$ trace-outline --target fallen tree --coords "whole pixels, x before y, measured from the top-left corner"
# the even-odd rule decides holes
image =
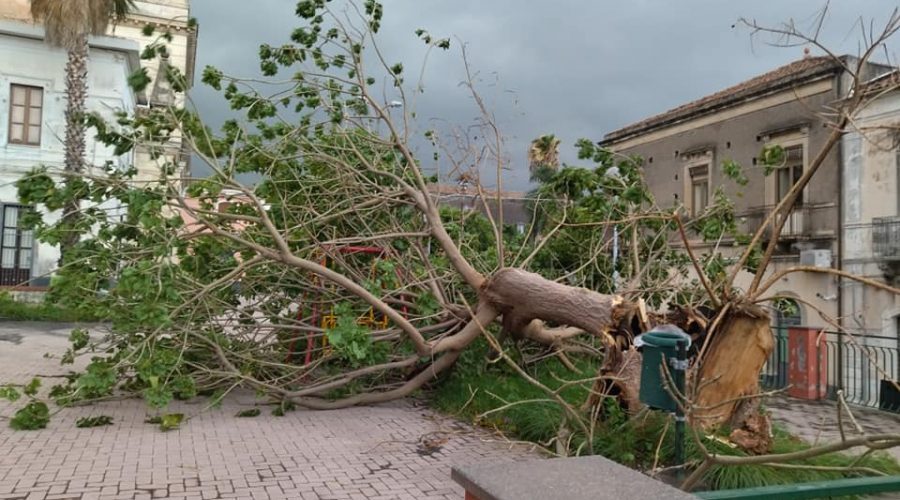
[[[533,198],[536,221],[524,236],[505,226],[500,189],[505,165],[502,137],[469,74],[466,85],[479,113],[475,123],[460,129],[417,131],[412,96],[423,88],[421,82],[409,88],[403,64],[389,62],[374,42],[383,11],[376,1],[340,13],[322,1],[302,1],[297,12],[304,22],[287,45],[260,47],[261,69],[267,75],[303,68],[281,81],[240,80],[207,67],[202,80],[220,91],[240,115],[215,134],[186,109],[159,109],[112,125],[91,117],[99,138],[122,152],[143,147],[160,160],[162,175],[156,183],[136,184],[132,172],[111,170],[72,189],[60,189],[52,171],[40,169],[18,184],[23,201],[56,210],[74,198],[81,201],[84,217],[79,228],[33,220],[43,241],[58,242],[73,231],[91,233],[70,251],[52,291],[57,300],[107,315],[113,332],[97,345],[78,338],[63,362],[85,353],[95,358],[52,393],[59,403],[98,399],[118,391],[139,394],[155,407],[202,392],[220,397],[239,386],[253,389],[279,401],[319,409],[378,403],[408,396],[448,371],[466,348],[483,336],[535,343],[558,355],[600,356],[604,360],[590,400],[572,415],[597,415],[603,401],[613,397],[623,408],[638,409],[633,337],[660,323],[676,323],[694,336],[696,345],[685,403],[694,422],[706,428],[726,423],[765,442],[754,405],[760,370],[774,347],[768,313],[758,303],[774,243],[754,262],[765,230],[779,235],[785,212],[818,169],[854,113],[870,96],[858,91],[844,103],[831,140],[750,241],[745,254],[734,263],[719,255],[701,262],[692,254],[686,233],[693,230],[714,240],[738,232],[730,204],[723,196],[701,216],[684,225],[677,209],[658,208],[642,179],[639,159],[622,157],[582,140],[578,156],[592,166],[552,168]],[[178,136],[215,174],[184,187],[165,145]],[[453,178],[469,181],[483,210],[457,210],[445,205],[434,182]],[[751,270],[757,278],[745,294],[733,287],[739,271]],[[428,50],[449,48],[451,41],[416,31]],[[429,177],[421,151],[431,145],[437,173]],[[849,72],[857,88],[871,48]],[[610,262],[608,249],[619,236],[623,242],[622,259]],[[482,179],[493,171],[497,193],[485,192]],[[176,88],[184,88],[182,76],[171,69],[167,76]],[[124,205],[122,216],[103,207],[113,199]],[[897,28],[895,20],[871,46],[876,47]],[[255,185],[240,181],[244,173],[258,176]],[[399,106],[378,96],[396,93]]]

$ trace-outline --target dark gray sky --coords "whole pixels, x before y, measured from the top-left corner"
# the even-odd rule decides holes
[[[763,39],[751,39],[748,29],[731,27],[741,15],[770,25],[793,18],[800,26],[807,26],[825,3],[821,0],[761,0],[751,1],[693,0],[667,1],[557,0],[553,2],[521,0],[386,0],[384,24],[377,40],[390,61],[403,61],[410,82],[422,66],[423,45],[412,32],[420,26],[438,37],[453,36],[453,51],[432,53],[425,76],[425,93],[415,105],[422,132],[436,123],[469,124],[477,117],[477,109],[459,84],[464,78],[457,37],[467,44],[471,66],[479,72],[480,88],[505,136],[509,165],[504,188],[527,189],[526,149],[531,138],[552,132],[562,139],[563,162],[577,162],[572,145],[577,138],[599,139],[606,132],[710,93],[802,57],[802,48],[769,47]],[[258,76],[258,44],[282,45],[301,21],[294,16],[295,0],[192,0],[193,14],[200,23],[198,75],[206,65],[216,66],[232,76]],[[884,20],[898,3],[884,0],[832,1],[822,37],[834,51],[857,54],[860,39],[857,18]],[[209,124],[218,124],[229,115],[228,107],[218,94],[200,83],[199,76],[191,97]],[[888,51],[894,57],[895,41]],[[199,165],[194,175],[203,175]]]

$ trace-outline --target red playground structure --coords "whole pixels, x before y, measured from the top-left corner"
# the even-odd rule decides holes
[[[325,330],[335,327],[337,322],[333,304],[326,312],[318,300],[312,300],[307,314],[308,297],[305,293],[296,316],[298,323],[308,318],[309,324],[317,326]],[[342,246],[331,249],[343,255],[369,255],[373,257],[373,261],[370,272],[370,277],[374,277],[377,270],[377,260],[389,259],[389,249],[369,246]],[[374,330],[387,328],[389,321],[385,315],[376,312],[374,308],[370,307],[367,313],[357,319],[357,323],[369,327]],[[308,332],[305,337],[306,341],[303,357],[303,364],[308,365],[312,362],[316,344],[315,337],[312,332]],[[286,361],[290,363],[295,361],[299,353],[297,344],[302,340],[302,336],[297,336],[290,343]],[[328,252],[324,251],[320,264],[328,268],[333,260],[328,258]],[[322,278],[314,276],[314,289],[323,286]],[[328,343],[327,336],[323,335],[321,342],[323,349],[327,348]],[[405,305],[401,309],[402,314],[406,316],[408,311]],[[395,271],[398,277],[400,277],[399,271]]]

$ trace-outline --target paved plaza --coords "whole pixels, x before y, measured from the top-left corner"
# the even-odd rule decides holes
[[[840,441],[837,416],[837,402],[828,400],[822,401],[808,401],[784,397],[776,397],[769,400],[766,405],[771,412],[773,421],[783,426],[786,430],[810,443],[824,444]],[[870,408],[851,406],[850,408],[856,421],[867,434],[880,434],[900,432],[900,414],[893,413]],[[861,436],[845,413],[843,419],[844,431],[848,439]],[[886,450],[900,462],[900,446]],[[860,452],[866,448],[858,448],[853,451]]]
[[[203,411],[205,401],[177,405],[169,411],[181,412],[191,417],[179,430],[161,432],[157,426],[144,423],[149,409],[137,400],[106,402],[91,406],[66,409],[54,416],[47,429],[36,431],[14,431],[0,421],[0,499],[148,499],[153,498],[216,499],[244,498],[266,499],[463,499],[463,490],[450,480],[450,466],[510,461],[536,457],[524,447],[513,447],[484,432],[439,415],[412,401],[391,405],[332,411],[294,411],[281,418],[270,415],[270,407],[261,407],[261,415],[254,418],[234,418],[238,411],[254,407],[253,394],[242,394],[228,399],[221,408]],[[43,358],[44,352],[59,353],[64,349],[69,329],[59,325],[0,323],[0,383],[28,381],[34,374],[49,375],[65,373],[57,360]],[[113,426],[89,429],[75,428],[76,418],[100,414],[114,417]],[[22,402],[13,405],[0,401],[0,415],[9,416]]]
[[[205,409],[206,400],[176,404],[168,411],[185,413],[190,419],[177,430],[162,433],[157,426],[144,423],[149,409],[138,400],[109,401],[91,406],[64,409],[54,417],[46,430],[16,432],[0,421],[0,499],[107,499],[156,498],[209,499],[255,498],[262,499],[462,499],[463,490],[449,479],[451,466],[516,461],[537,456],[522,446],[512,446],[487,433],[430,411],[415,401],[334,411],[294,411],[281,418],[270,415],[270,408],[262,405],[260,417],[237,419],[234,415],[257,404],[252,394],[238,394],[228,398],[221,408]],[[0,383],[25,383],[35,375],[58,375],[66,372],[56,359],[44,358],[44,354],[64,351],[70,329],[64,325],[31,323],[0,323]],[[823,443],[838,439],[834,402],[808,402],[776,397],[767,403],[775,421],[808,441]],[[887,432],[900,429],[900,416],[869,409],[853,409],[858,421],[869,432]],[[115,420],[111,427],[80,429],[74,426],[78,417],[108,415]],[[0,415],[9,416],[22,402],[13,405],[0,400]],[[54,382],[45,379],[43,393]],[[900,460],[900,448],[891,451]]]

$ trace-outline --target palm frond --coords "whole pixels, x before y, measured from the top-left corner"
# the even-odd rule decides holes
[[[90,0],[91,6],[91,30],[92,34],[99,35],[104,34],[109,26],[110,22],[117,22],[123,20],[136,9],[135,0]]]
[[[90,14],[91,0],[31,0],[31,14],[34,20],[43,24],[45,28],[47,43],[69,49],[75,47],[90,28]]]
[[[532,176],[532,180],[537,180],[548,171],[551,173],[557,171],[560,165],[559,154],[560,139],[552,135],[544,135],[531,141],[527,156],[529,165],[529,170]]]
[[[72,48],[87,34],[104,35],[111,21],[119,21],[135,10],[135,0],[31,0],[31,14],[34,21],[44,24],[48,43],[68,49]]]

